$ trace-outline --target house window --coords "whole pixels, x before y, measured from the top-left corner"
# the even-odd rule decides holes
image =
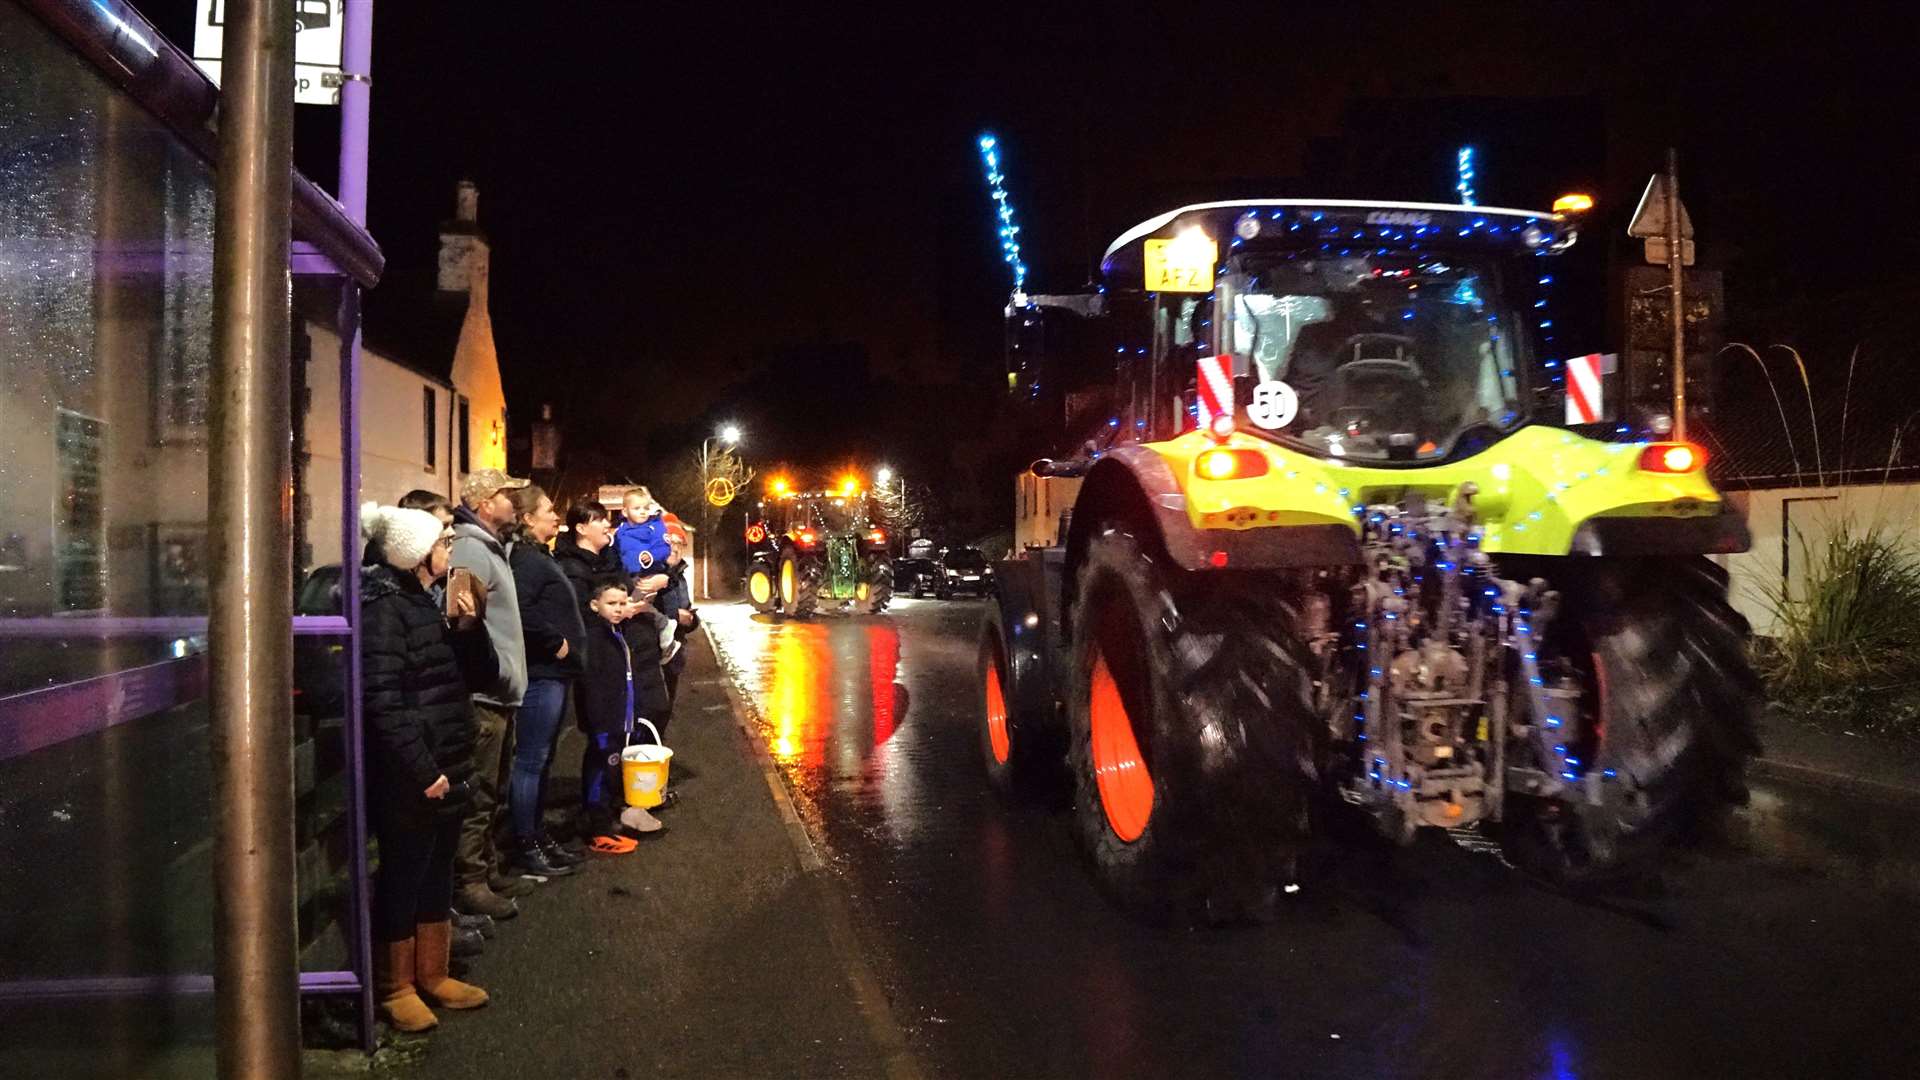
[[[424,466],[426,472],[435,472],[437,467],[437,396],[432,386],[424,386],[423,392],[424,454]]]
[[[470,446],[470,405],[467,397],[461,396],[458,403],[457,431],[458,445],[458,460],[459,470],[463,475],[471,471]]]

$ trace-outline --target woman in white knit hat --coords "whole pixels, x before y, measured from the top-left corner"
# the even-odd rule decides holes
[[[447,570],[453,534],[430,512],[369,504],[362,508],[362,527],[369,540],[362,576],[361,639],[363,696],[368,776],[367,803],[381,861],[374,885],[371,917],[377,991],[383,1016],[399,1031],[425,1031],[438,1023],[427,1002],[453,1009],[475,1008],[488,1002],[486,991],[450,977],[452,865],[472,763],[475,730],[465,672],[486,666],[477,654],[491,649],[485,627],[474,617],[472,593],[461,589],[448,600],[455,626],[430,592]]]

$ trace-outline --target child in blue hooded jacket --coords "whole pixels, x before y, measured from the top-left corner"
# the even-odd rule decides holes
[[[624,521],[615,532],[615,546],[625,572],[634,575],[645,575],[663,572],[670,552],[663,509],[644,487],[635,487],[626,494],[623,504]]]

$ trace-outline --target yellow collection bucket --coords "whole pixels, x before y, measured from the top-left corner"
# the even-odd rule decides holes
[[[656,741],[653,745],[629,745],[621,752],[621,770],[625,803],[629,806],[648,809],[661,805],[664,800],[672,754],[672,750],[658,743],[660,736],[652,724],[641,718],[638,723],[646,725]]]

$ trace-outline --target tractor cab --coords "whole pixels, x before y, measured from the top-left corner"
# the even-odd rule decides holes
[[[1041,398],[1048,383],[1060,388],[1073,442],[1054,449],[1081,456],[1119,443],[1167,440],[1200,426],[1238,431],[1319,457],[1371,464],[1434,464],[1473,455],[1530,421],[1552,417],[1564,388],[1553,312],[1554,261],[1577,237],[1571,220],[1542,212],[1436,204],[1271,200],[1199,204],[1155,217],[1119,236],[1105,253],[1102,291],[1094,297],[1033,297],[1009,308],[1010,386]],[[1111,388],[1105,395],[1075,389],[1080,382]]]

